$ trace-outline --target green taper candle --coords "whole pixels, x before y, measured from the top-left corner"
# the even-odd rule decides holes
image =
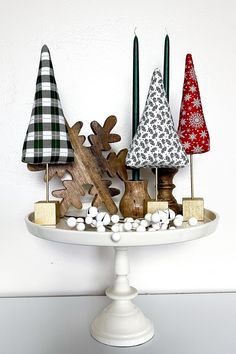
[[[134,137],[136,131],[139,124],[139,47],[138,38],[135,33],[135,35],[133,43],[133,89],[132,120],[132,136]],[[140,173],[139,169],[133,169],[132,172],[132,179],[136,181],[140,179]]]
[[[164,86],[168,102],[169,100],[169,65],[170,51],[169,38],[168,33],[165,38],[164,53],[164,73],[163,78]]]

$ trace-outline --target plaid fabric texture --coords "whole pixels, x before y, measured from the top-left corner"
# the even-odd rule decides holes
[[[41,51],[41,56],[36,86],[36,90],[32,112],[30,121],[23,146],[22,158],[22,162],[33,164],[59,164],[73,162],[74,160],[74,153],[70,142],[62,108],[59,97],[49,50],[45,44]]]

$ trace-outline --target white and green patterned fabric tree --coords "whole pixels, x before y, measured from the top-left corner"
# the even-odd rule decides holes
[[[178,168],[186,166],[188,163],[188,158],[181,143],[178,135],[175,130],[173,121],[163,84],[162,77],[159,69],[155,69],[153,73],[145,107],[141,120],[136,133],[132,141],[126,160],[126,165],[135,168],[147,167],[152,168]]]
[[[67,129],[64,116],[59,97],[55,80],[53,67],[50,54],[48,47],[45,44],[42,48],[37,80],[36,85],[36,90],[32,112],[30,121],[23,146],[22,158],[22,162],[33,164],[62,164],[72,162],[74,161],[74,155]]]

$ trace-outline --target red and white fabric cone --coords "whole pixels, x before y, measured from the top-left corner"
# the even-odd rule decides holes
[[[180,112],[178,132],[180,137],[181,142],[183,145],[187,154],[197,154],[206,152],[210,150],[210,139],[203,112],[200,95],[197,79],[195,72],[192,58],[192,54],[187,54],[186,58],[185,69],[185,73],[183,91],[182,102]]]

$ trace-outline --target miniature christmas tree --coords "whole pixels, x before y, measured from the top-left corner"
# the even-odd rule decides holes
[[[145,108],[139,125],[130,147],[126,160],[126,164],[131,167],[136,168],[144,167],[145,168],[156,168],[156,201],[157,199],[157,172],[159,167],[168,168],[178,168],[186,166],[188,163],[188,158],[179,139],[179,137],[175,130],[173,121],[163,84],[162,77],[158,68],[153,73]]]
[[[186,58],[182,102],[180,112],[178,132],[182,143],[186,153],[190,155],[190,165],[191,187],[191,198],[183,198],[183,210],[184,218],[187,219],[192,216],[198,217],[198,220],[203,220],[204,214],[203,198],[194,198],[193,177],[193,155],[204,153],[210,150],[210,139],[203,112],[198,84],[191,54],[187,54]]]
[[[48,164],[67,164],[74,161],[74,154],[69,137],[67,128],[57,89],[50,53],[48,48],[45,44],[42,48],[37,80],[36,85],[36,90],[33,108],[23,147],[22,158],[22,162],[31,164],[46,165],[46,202],[39,202],[35,204],[35,223],[50,225],[56,223],[59,215],[58,210],[58,202],[49,201]]]

